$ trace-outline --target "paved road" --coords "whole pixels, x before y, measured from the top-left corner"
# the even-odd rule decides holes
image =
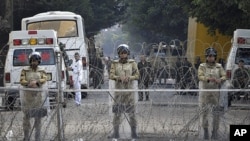
[[[166,98],[167,96],[159,98],[155,95],[151,97],[151,101],[147,101],[139,102],[137,106],[138,132],[140,137],[138,140],[158,141],[173,140],[182,140],[186,138],[186,140],[199,140],[198,131],[198,107],[190,104],[175,104],[162,104],[163,98]],[[88,98],[83,100],[83,104],[79,107],[75,106],[73,99],[68,101],[67,108],[63,109],[64,133],[66,140],[72,141],[73,140],[81,140],[86,141],[90,140],[97,141],[101,140],[106,141],[109,133],[112,132],[112,114],[110,114],[110,107],[108,103],[108,95],[105,93],[93,93],[95,92],[89,94]],[[221,115],[221,128],[220,135],[222,139],[227,139],[229,132],[229,125],[232,124],[250,123],[249,118],[250,110],[244,109],[231,109]],[[14,112],[7,112],[1,113],[1,120],[5,122],[1,125],[3,130],[2,134],[7,131],[12,130],[14,134],[15,140],[22,140],[22,115],[20,111],[16,111]],[[56,109],[52,109],[48,117],[44,118],[43,125],[43,141],[55,140],[58,129],[57,128],[57,122]],[[130,134],[128,123],[124,115],[122,118],[123,123],[120,130],[122,138],[128,138]],[[173,103],[181,99],[190,101],[191,102],[197,100],[197,97],[185,95],[187,96],[172,95],[169,101]],[[158,99],[161,104],[156,104]]]

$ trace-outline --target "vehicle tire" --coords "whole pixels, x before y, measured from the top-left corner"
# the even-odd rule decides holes
[[[16,97],[8,96],[6,100],[6,106],[7,110],[14,110],[15,98]]]

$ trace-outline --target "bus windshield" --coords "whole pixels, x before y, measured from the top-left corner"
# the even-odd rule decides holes
[[[57,33],[58,38],[78,37],[77,26],[76,21],[74,20],[52,20],[48,21],[42,21],[30,23],[28,23],[27,28],[27,30],[45,30],[52,29],[58,32]]]

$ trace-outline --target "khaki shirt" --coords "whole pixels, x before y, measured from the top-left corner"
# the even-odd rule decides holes
[[[20,80],[20,84],[26,88],[30,80],[34,79],[39,83],[39,87],[40,89],[45,82],[46,84],[47,78],[46,72],[41,68],[39,67],[38,66],[37,70],[30,69],[32,68],[30,67],[25,67],[21,72]],[[22,105],[23,103],[24,108],[37,108],[41,107],[44,101],[42,101],[42,92],[38,91],[31,91],[25,90],[24,92],[24,96],[22,100]]]
[[[201,63],[198,69],[198,78],[201,82],[202,83],[201,88],[206,89],[216,89],[220,87],[220,84],[218,84],[214,82],[208,82],[208,78],[212,78],[221,79],[222,82],[226,80],[226,75],[225,71],[221,65],[222,64],[216,63],[214,65],[210,65],[206,63],[202,63],[202,65]]]
[[[110,73],[109,77],[111,78],[109,79],[115,80],[115,88],[118,89],[131,89],[133,88],[132,83],[133,80],[138,80],[139,78],[139,71],[137,65],[137,64],[134,60],[130,59],[125,63],[121,63],[117,60],[113,61],[111,65]],[[131,92],[115,92],[114,95],[114,99],[115,103],[118,103],[128,105],[134,105],[135,99],[135,95]],[[120,81],[120,77],[124,77],[125,76],[129,78],[129,80],[126,84],[126,82],[122,82]]]
[[[139,73],[138,69],[137,64],[135,61],[135,60],[130,59],[126,62],[128,63],[121,63],[117,60],[113,61],[111,65],[110,74],[110,79],[114,80],[118,80],[121,76],[125,76],[129,77],[129,80],[138,80],[139,78]]]

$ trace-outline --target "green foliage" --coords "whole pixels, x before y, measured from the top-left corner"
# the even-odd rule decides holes
[[[155,1],[143,0],[138,1],[130,0],[126,0],[128,7],[125,18],[123,23],[125,23],[124,29],[130,32],[134,39],[140,40],[148,42],[159,42],[159,41],[177,38],[182,40],[186,39],[187,31],[188,16],[176,2],[176,0],[153,0]]]
[[[101,0],[103,1],[97,0],[91,0],[90,5],[90,6],[92,10],[91,16],[88,16],[90,17],[86,19],[89,21],[86,21],[87,32],[95,34],[99,32],[102,29],[108,28],[114,25],[119,22],[124,11],[123,10],[119,5],[121,0]]]
[[[96,41],[97,41],[97,45],[99,45],[103,48],[105,56],[111,56],[112,58],[116,56],[117,56],[116,49],[120,44],[127,44],[133,48],[133,45],[132,47],[129,41],[128,43],[128,34],[124,33],[126,32],[121,31],[121,29],[120,27],[116,25],[109,29],[102,30],[99,35],[95,37]]]
[[[250,2],[249,1],[241,0],[178,0],[178,1],[182,6],[187,13],[192,17],[196,17],[198,22],[202,23],[209,28],[209,32],[212,36],[215,32],[217,28],[220,33],[221,33],[225,35],[233,35],[233,31],[238,28],[249,28],[250,16],[249,10],[250,6]]]
[[[1,1],[0,8],[0,15],[3,19],[5,12],[5,1]]]
[[[15,3],[15,14],[14,12],[15,18],[15,29],[20,29],[21,25],[20,26],[21,20],[22,18],[32,16],[39,13],[43,12],[52,11],[70,11],[79,14],[84,18],[86,29],[87,35],[90,36],[97,34],[101,29],[108,28],[114,25],[119,21],[124,10],[119,5],[121,2],[121,0],[66,0],[48,0],[30,1],[20,0],[20,3]]]
[[[88,36],[96,35],[102,29],[108,28],[117,24],[121,24],[126,35],[129,33],[132,42],[154,42],[165,41],[177,38],[181,40],[185,40],[187,35],[188,16],[196,17],[198,22],[202,23],[209,28],[209,32],[213,34],[217,28],[221,34],[231,35],[236,28],[249,28],[250,16],[250,1],[242,0],[39,0],[35,1],[19,0],[14,3],[14,30],[19,30],[21,26],[21,19],[25,17],[29,17],[41,12],[52,11],[56,10],[63,11],[70,11],[82,15],[85,21],[86,29]],[[4,17],[4,1],[1,6],[1,16]]]

